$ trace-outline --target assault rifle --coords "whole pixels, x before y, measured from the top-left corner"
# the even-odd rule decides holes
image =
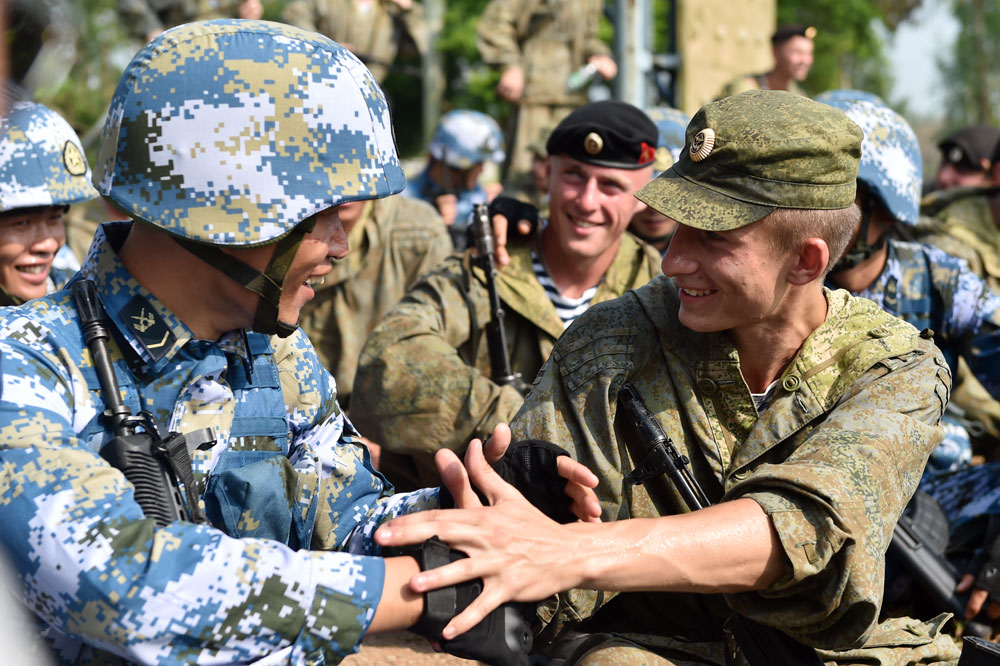
[[[923,589],[936,609],[953,613],[958,618],[964,618],[968,595],[957,595],[955,590],[960,574],[944,555],[949,535],[949,526],[946,516],[931,496],[918,491],[908,504],[895,527],[888,554],[912,576],[913,581]],[[989,624],[968,620],[963,626],[963,634],[987,639],[992,634]]]
[[[107,407],[102,416],[110,421],[116,436],[101,448],[101,456],[121,472],[134,488],[134,496],[146,516],[154,519],[158,527],[164,527],[178,520],[206,522],[199,508],[190,459],[191,452],[196,448],[214,443],[211,429],[204,428],[186,435],[171,433],[165,440],[161,438],[153,415],[146,410],[134,416],[120,398],[119,387],[108,349],[109,334],[104,325],[104,313],[93,282],[82,280],[72,284],[72,293],[79,313],[85,341],[89,349]],[[187,495],[187,505],[178,481],[182,481]]]
[[[633,385],[625,382],[617,397],[617,422],[633,451],[646,451],[645,457],[633,471],[626,476],[626,481],[638,485],[665,473],[684,500],[689,510],[695,511],[711,504],[688,468],[689,460],[677,450],[672,441],[664,432]],[[771,627],[763,625],[734,612],[726,622],[726,628],[732,635],[750,666],[823,666],[815,650],[796,641],[789,636]]]
[[[496,289],[495,242],[487,204],[475,204],[472,215],[471,228],[477,252],[473,262],[482,268],[486,276],[486,285],[490,301],[491,319],[486,325],[487,342],[492,373],[491,380],[499,385],[510,385],[523,395],[527,394],[531,387],[520,374],[512,371],[504,327],[505,311]]]

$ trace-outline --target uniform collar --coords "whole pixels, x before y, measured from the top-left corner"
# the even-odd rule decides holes
[[[735,441],[729,471],[737,471],[830,410],[864,373],[881,360],[910,351],[916,346],[917,332],[912,326],[885,312],[872,301],[852,297],[846,290],[823,290],[828,303],[827,318],[806,340],[779,379],[779,387],[770,406],[757,417],[750,393],[740,372],[738,354],[727,333],[695,333],[683,327],[677,317],[679,303],[674,282],[662,276],[635,293],[657,329],[664,349],[673,349],[676,357],[686,364],[700,402],[711,401],[719,408],[719,423],[727,424]]]
[[[497,294],[511,309],[526,317],[554,338],[558,338],[564,330],[564,326],[555,309],[535,275],[532,263],[532,242],[509,244],[510,264],[497,274]],[[600,283],[591,303],[597,303],[614,298],[623,293],[636,282],[636,272],[642,269],[645,248],[628,233],[624,233],[616,255]],[[483,274],[478,269],[476,273],[480,280],[485,281]]]
[[[155,372],[162,370],[194,336],[191,330],[158,299],[134,278],[117,255],[131,227],[132,222],[112,222],[99,226],[79,275],[96,283],[99,297],[109,320],[118,332],[120,340],[125,340],[141,361]],[[244,355],[244,349],[237,332],[229,332],[218,343],[223,350]]]

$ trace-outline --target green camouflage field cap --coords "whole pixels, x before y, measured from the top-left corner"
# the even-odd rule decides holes
[[[696,113],[686,131],[685,147],[676,163],[636,193],[637,199],[682,224],[696,228],[715,231],[735,229],[757,221],[779,208],[842,209],[854,203],[863,132],[843,112],[804,97],[781,91],[750,91],[706,105]]]

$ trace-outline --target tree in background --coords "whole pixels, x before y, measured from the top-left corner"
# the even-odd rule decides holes
[[[810,25],[817,27],[814,64],[804,86],[812,95],[833,88],[851,88],[869,91],[885,98],[891,86],[891,77],[882,39],[879,33],[879,24],[891,32],[922,4],[922,0],[786,0],[777,0],[777,24],[794,23]]]
[[[945,115],[947,120],[947,131],[966,125],[978,123],[997,123],[997,114],[992,110],[1000,104],[1000,74],[994,66],[1000,54],[1000,4],[986,0],[951,0],[950,5],[961,27],[950,54],[943,54],[937,59],[944,81],[948,111]]]

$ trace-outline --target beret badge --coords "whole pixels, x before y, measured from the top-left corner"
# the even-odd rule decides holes
[[[589,155],[596,155],[600,153],[604,146],[603,138],[596,132],[589,132],[584,139],[584,148]]]
[[[689,148],[689,154],[692,161],[699,162],[707,158],[711,153],[716,142],[716,135],[713,129],[709,128],[705,128],[698,133],[694,138]]]

